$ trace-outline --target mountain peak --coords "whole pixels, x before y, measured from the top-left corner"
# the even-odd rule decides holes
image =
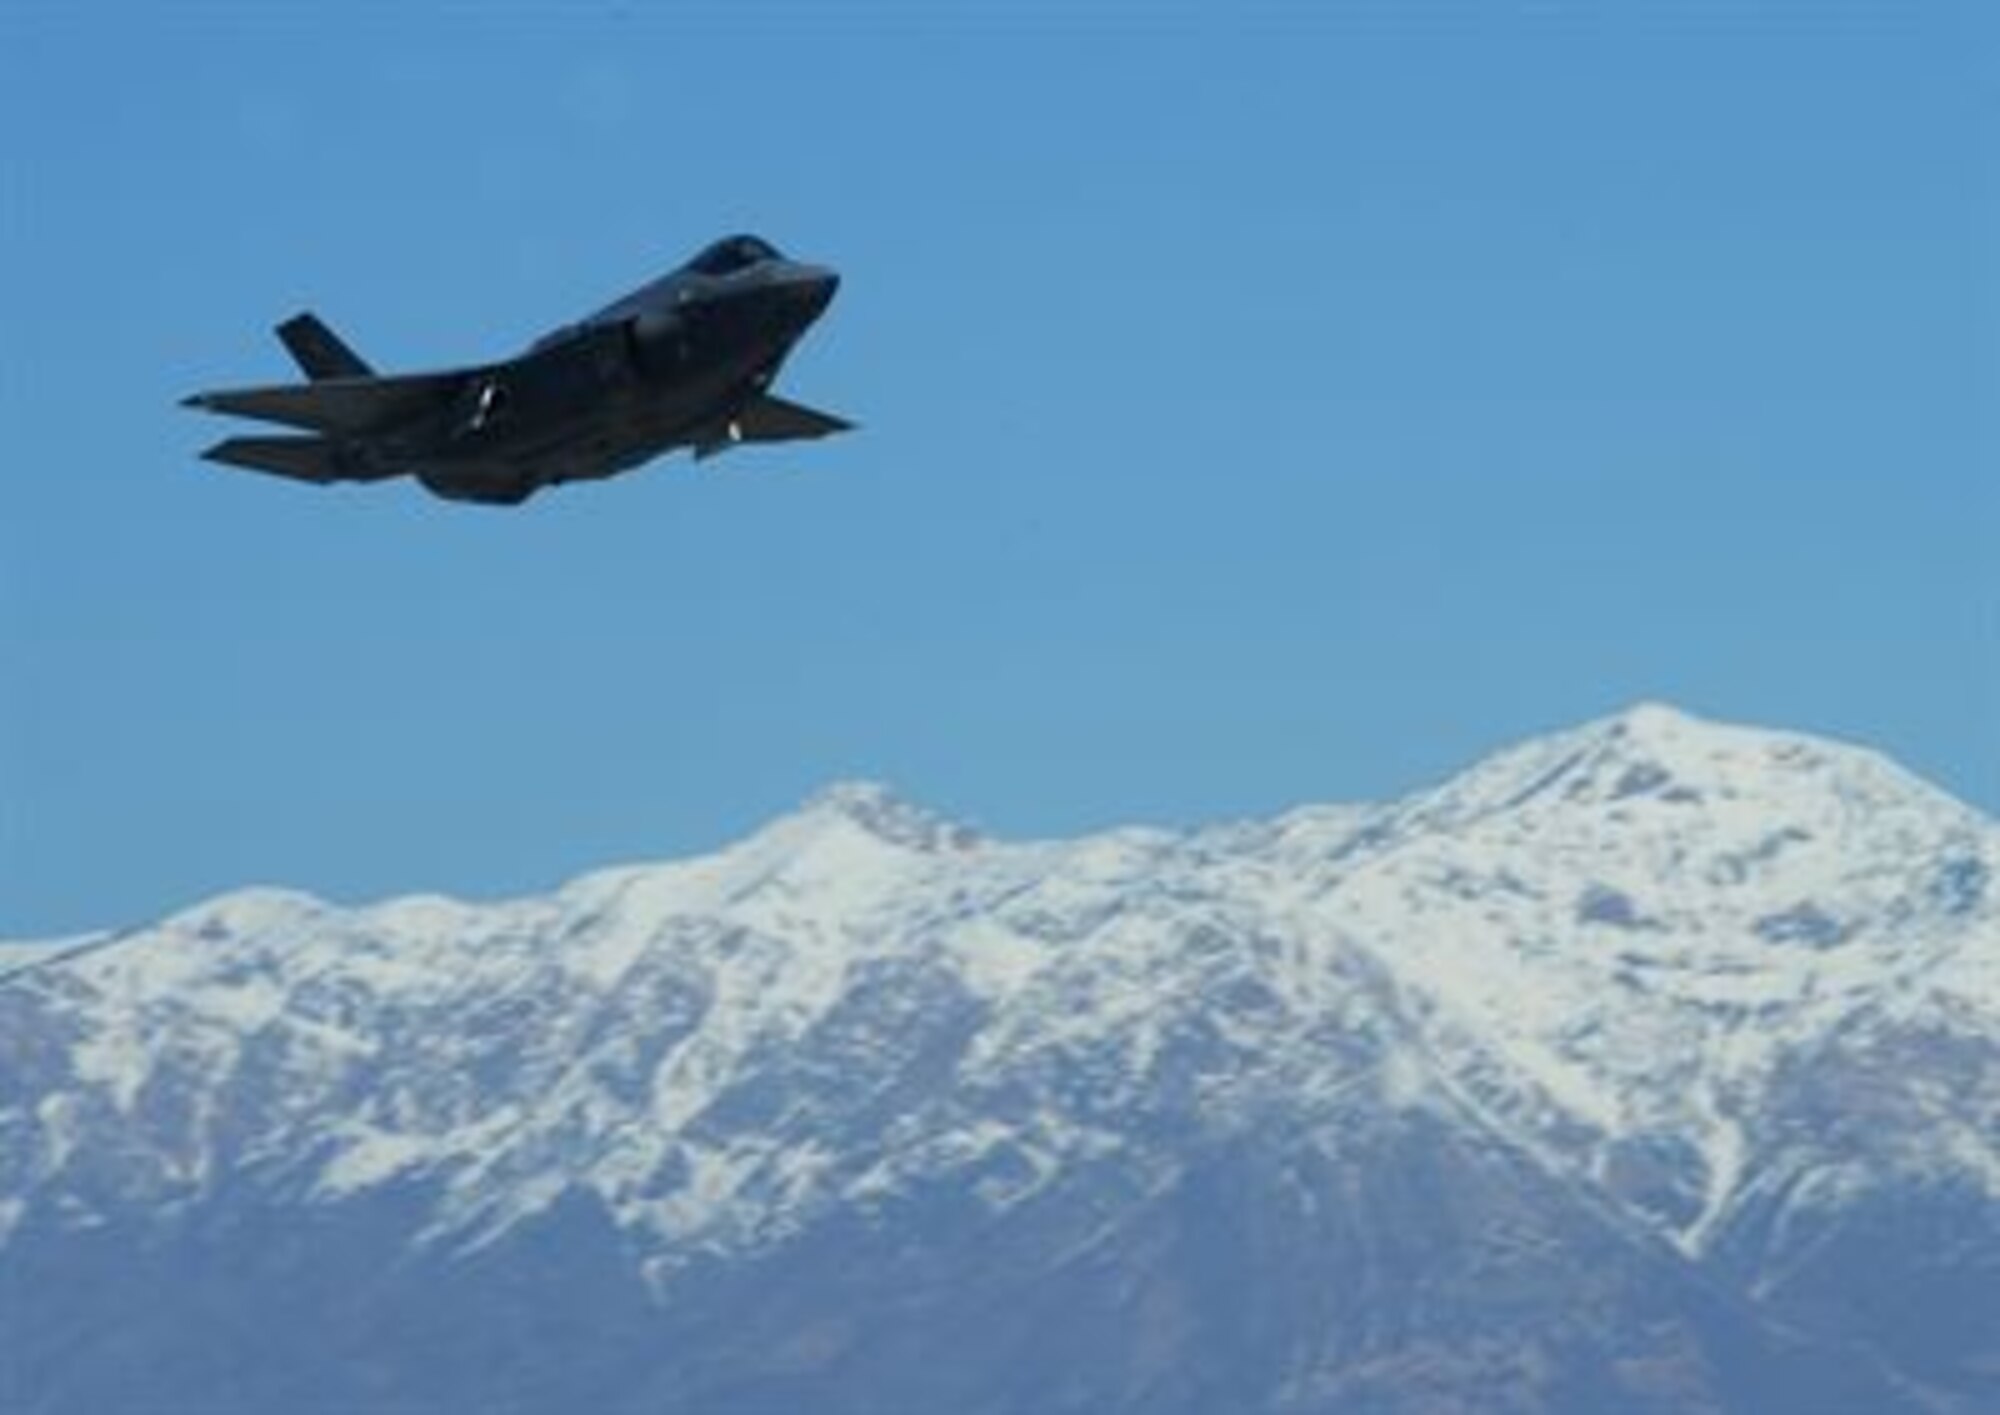
[[[1641,700],[1617,712],[1546,739],[1586,750],[1594,760],[1653,761],[1664,768],[1698,769],[1700,763],[1745,762],[1755,759],[1812,757],[1817,760],[1849,750],[1860,756],[1861,751],[1800,733],[1707,718],[1658,700]]]
[[[1615,738],[1623,737],[1646,742],[1663,742],[1682,739],[1717,726],[1662,700],[1640,700],[1597,724],[1606,736]]]
[[[839,819],[884,842],[926,852],[967,850],[979,842],[978,833],[902,796],[886,784],[865,780],[849,780],[832,783],[817,792],[803,804],[800,813],[803,817]]]
[[[1652,794],[1673,802],[1692,802],[1718,784],[1718,778],[1736,774],[1757,749],[1771,745],[1776,735],[1699,718],[1662,701],[1641,701],[1608,718],[1586,725],[1579,734],[1595,789],[1587,794],[1611,801]]]
[[[1867,748],[1811,734],[1710,720],[1657,701],[1642,701],[1620,712],[1502,750],[1411,801],[1406,819],[1427,827],[1451,828],[1496,815],[1524,823],[1565,821],[1588,834],[1609,822],[1671,830],[1700,821],[1726,832],[1761,829],[1770,821],[1806,829],[1816,820],[1828,838],[1886,819],[1934,815],[1970,825],[1976,818],[1962,804]]]
[[[191,906],[163,922],[167,928],[175,928],[212,940],[233,937],[251,937],[266,934],[280,927],[320,915],[330,907],[324,901],[305,891],[275,886],[251,886],[234,890]]]

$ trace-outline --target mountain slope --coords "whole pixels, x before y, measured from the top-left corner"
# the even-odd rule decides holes
[[[716,856],[591,874],[546,897],[483,907],[424,897],[348,911],[279,890],[230,894],[149,928],[48,954],[0,980],[0,1286],[27,1410],[129,1409],[147,1388],[208,1408],[425,1408],[1179,1410],[1982,1409],[2000,1393],[2000,830],[1869,752],[1642,708],[1504,753],[1431,791],[1377,807],[1323,807],[1188,835],[1130,829],[1070,842],[996,843],[870,786],[840,786]]]

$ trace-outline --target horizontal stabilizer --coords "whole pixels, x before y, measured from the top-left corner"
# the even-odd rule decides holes
[[[201,454],[207,460],[244,467],[302,481],[328,483],[345,480],[378,480],[393,474],[344,466],[336,444],[315,436],[245,436],[229,438],[212,446]]]
[[[697,458],[710,456],[738,443],[757,442],[778,442],[815,439],[852,429],[854,424],[840,417],[769,395],[760,395],[749,401],[720,435],[700,442],[695,449]]]
[[[322,432],[355,435],[385,430],[442,408],[458,395],[475,370],[387,377],[329,378],[308,383],[206,392],[184,399],[185,406],[281,423]]]
[[[309,379],[371,378],[375,371],[311,312],[303,312],[277,326],[275,333]]]

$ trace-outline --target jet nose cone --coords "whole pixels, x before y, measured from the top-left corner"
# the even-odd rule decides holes
[[[801,265],[789,283],[792,301],[802,317],[807,320],[816,319],[831,302],[840,282],[837,272],[822,266]]]

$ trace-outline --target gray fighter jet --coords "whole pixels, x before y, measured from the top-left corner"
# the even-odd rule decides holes
[[[306,435],[232,436],[201,454],[210,460],[311,482],[374,481],[411,474],[438,497],[491,504],[516,505],[546,485],[608,477],[684,446],[700,459],[739,444],[818,438],[851,428],[849,421],[771,395],[770,386],[789,352],[831,300],[839,281],[834,271],[788,260],[757,236],[739,235],[716,242],[680,268],[575,323],[552,332],[511,360],[437,372],[380,376],[310,312],[278,325],[277,334],[310,381],[195,394],[184,405],[306,429]]]

